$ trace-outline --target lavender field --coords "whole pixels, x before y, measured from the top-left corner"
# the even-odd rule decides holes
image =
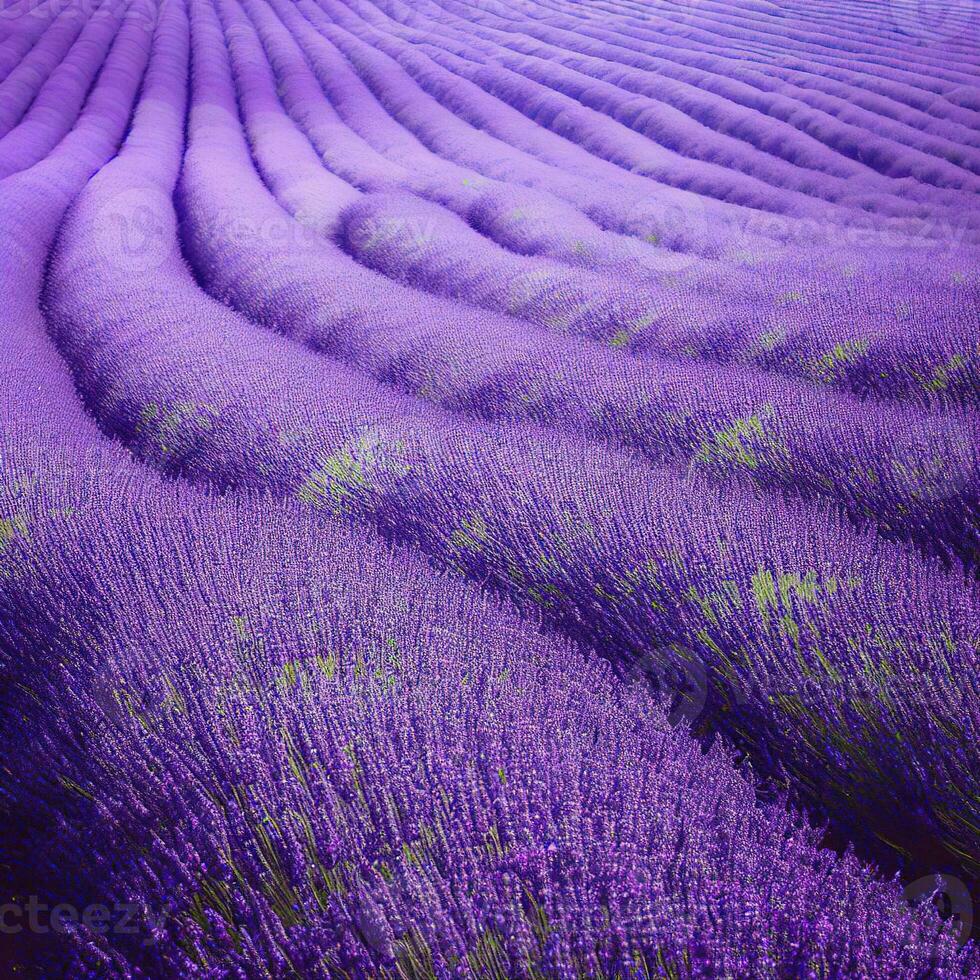
[[[980,8],[970,0],[1,0],[0,30],[0,978],[695,978],[980,977],[980,521]]]

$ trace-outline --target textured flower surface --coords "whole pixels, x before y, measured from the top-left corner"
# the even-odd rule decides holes
[[[899,978],[980,976],[973,903],[980,899],[980,209],[980,18],[973,5],[728,0],[10,0],[0,17],[0,975],[28,977],[399,978]]]

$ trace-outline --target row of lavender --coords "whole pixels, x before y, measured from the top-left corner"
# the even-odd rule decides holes
[[[593,280],[567,300],[577,310],[584,296],[589,329],[637,350],[753,363],[866,394],[973,401],[976,390],[976,286],[964,288],[963,245],[976,241],[972,215],[962,209],[963,195],[946,191],[946,183],[976,192],[976,178],[955,175],[931,154],[924,162],[900,144],[885,162],[864,163],[864,146],[843,179],[839,156],[811,138],[788,139],[766,119],[770,140],[792,155],[777,172],[769,157],[729,135],[730,113],[723,114],[722,136],[707,125],[661,108],[659,87],[644,70],[637,88],[617,77],[626,93],[580,69],[574,72],[559,65],[553,46],[516,45],[523,56],[502,56],[499,30],[482,46],[467,35],[468,62],[437,55],[428,63],[415,50],[447,45],[444,12],[408,33],[409,45],[358,26],[344,5],[323,4],[333,22],[327,23],[311,1],[303,8],[324,37],[348,57],[375,98],[422,143],[480,171],[544,190],[578,206],[601,225],[681,249],[683,272],[691,253],[723,257],[723,290],[693,272],[677,281],[677,258],[669,257],[657,291],[651,294],[649,274],[635,281],[628,306],[617,309],[609,288]],[[806,259],[784,260],[775,272],[765,262],[773,237],[794,248],[814,237],[831,240],[830,263],[824,251],[801,250]],[[585,166],[567,150],[570,143],[616,165],[602,182],[610,198],[577,173]],[[697,193],[698,197],[651,195],[648,179],[622,192],[623,170]],[[445,254],[437,240],[421,267],[425,282],[446,286]],[[553,253],[562,255],[609,251],[575,229]],[[528,242],[522,209],[494,222],[495,235]],[[537,289],[577,290],[553,267],[528,271]],[[895,176],[940,184],[940,189],[920,185],[886,195],[876,166]],[[930,261],[938,254],[936,275],[924,281],[917,269],[931,240]],[[741,264],[759,265],[747,287],[737,288]],[[528,152],[502,154],[488,133]],[[762,159],[759,177],[739,174],[740,169]],[[749,205],[751,212],[719,209],[717,201]],[[563,211],[550,207],[551,224],[564,223]],[[642,66],[660,73],[662,61],[648,58]],[[802,141],[812,156],[801,161],[795,145]],[[906,276],[912,288],[898,292],[894,283]],[[852,290],[833,285],[842,278],[856,280]],[[530,246],[539,254],[543,245],[540,230]],[[354,29],[389,56],[370,50]],[[609,302],[617,323],[607,327]],[[568,326],[586,326],[572,313]],[[870,252],[883,252],[886,258],[867,259]],[[636,98],[651,89],[659,98]],[[868,210],[878,219],[865,225]],[[847,248],[857,237],[863,248]],[[746,233],[760,226],[765,235]]]
[[[358,208],[383,249],[399,245],[390,223],[370,224],[375,200],[309,155],[317,139],[351,151],[347,174],[391,161],[344,126],[296,55],[305,32],[285,5],[210,3],[108,10],[111,46],[79,48],[79,67],[97,81],[83,107],[54,99],[3,189],[5,278],[11,301],[4,342],[3,717],[28,747],[3,774],[2,798],[10,827],[31,817],[16,844],[25,888],[80,905],[139,897],[145,928],[137,937],[69,928],[70,943],[42,950],[81,971],[315,976],[400,970],[411,975],[792,975],[968,973],[976,957],[902,906],[899,890],[827,851],[781,800],[759,807],[753,782],[718,745],[706,756],[674,722],[685,717],[747,749],[758,774],[788,779],[794,796],[872,854],[876,841],[911,852],[907,868],[976,874],[976,595],[955,568],[975,561],[976,469],[973,415],[858,404],[755,372],[623,356],[431,296],[426,281],[397,286],[354,262]],[[420,547],[438,564],[510,594],[525,618],[409,555],[340,525],[354,521]],[[449,175],[383,181],[398,208],[453,206]],[[615,671],[536,630],[538,617],[613,660]],[[480,201],[490,223],[510,206],[503,183]],[[140,106],[120,157],[112,156],[141,83]],[[193,93],[186,157],[183,124],[190,44]],[[810,504],[759,493],[775,485],[799,490]],[[885,478],[862,480],[870,455]],[[148,232],[138,249],[118,230]]]
[[[256,24],[280,73],[274,77],[247,19],[240,15],[230,27],[229,37],[245,124],[258,167],[275,199],[266,193],[247,162],[235,169],[254,188],[243,201],[227,182],[203,180],[183,223],[189,251],[203,286],[253,319],[285,332],[380,379],[449,409],[489,417],[519,417],[615,440],[638,450],[653,462],[746,475],[764,486],[778,485],[815,498],[832,497],[859,523],[875,521],[886,534],[905,538],[936,554],[955,554],[969,565],[977,556],[977,435],[974,415],[940,417],[889,407],[876,408],[773,379],[771,375],[657,361],[656,366],[532,332],[512,317],[492,317],[397,287],[365,272],[320,233],[337,232],[340,213],[348,225],[341,234],[366,264],[401,270],[399,277],[414,285],[415,260],[436,229],[463,223],[407,194],[383,197],[397,207],[396,217],[380,217],[349,185],[324,172],[314,152],[277,100],[277,82],[290,109],[302,103],[318,150],[339,144],[328,104],[284,31],[256,4]],[[525,283],[518,268],[488,277],[486,257],[469,243],[459,243],[445,265],[456,279],[458,294],[470,299],[484,287],[520,300]],[[574,314],[597,323],[595,306],[583,312],[575,295],[539,289],[553,319]],[[474,255],[474,276],[459,280],[461,265]],[[219,133],[216,140],[227,150],[239,136]],[[289,284],[268,299],[280,278]],[[191,186],[195,171],[189,164],[184,180]]]
[[[878,189],[861,197],[853,186],[880,186],[883,175],[864,162],[838,163],[854,145],[836,142],[832,153],[809,133],[779,142],[796,147],[783,167],[802,185],[788,204],[772,196],[772,185],[754,177],[756,192],[733,195],[753,210],[712,206],[733,196],[720,184],[694,182],[699,196],[652,184],[639,160],[616,160],[613,167],[570,140],[608,128],[617,148],[631,134],[648,155],[655,143],[592,108],[578,128],[558,134],[534,124],[500,98],[494,80],[478,76],[486,91],[432,59],[420,68],[418,47],[431,47],[432,31],[413,30],[408,52],[375,30],[369,36],[393,56],[372,49],[337,24],[324,22],[321,9],[310,3],[304,20],[290,5],[281,9],[339,112],[355,129],[352,155],[348,138],[331,147],[318,145],[332,168],[369,189],[407,183],[407,168],[427,175],[420,191],[461,212],[475,228],[423,220],[425,248],[362,249],[378,235],[363,233],[363,224],[419,228],[419,217],[382,198],[352,215],[347,241],[356,256],[434,289],[627,347],[721,360],[744,359],[864,393],[896,393],[929,401],[971,400],[976,389],[975,294],[961,267],[962,245],[973,241],[969,212],[947,197],[971,186],[966,178],[954,179],[934,156],[909,163],[905,144],[892,150],[903,161],[871,159],[891,182],[904,175],[903,197]],[[864,209],[877,210],[880,220],[867,228],[873,248],[832,248],[832,268],[810,267],[822,250],[803,249],[803,267],[788,261],[753,272],[739,290],[740,262],[757,263],[775,243],[773,237],[744,231],[761,213],[786,222],[774,232],[793,246],[812,229],[807,222],[839,224],[840,236],[861,232]],[[681,151],[704,155],[704,133],[741,150],[726,149],[706,175],[725,181],[748,151],[743,143],[700,123],[670,152],[671,166],[687,176],[698,169]],[[953,257],[941,252],[934,276],[908,275],[910,296],[895,298],[895,279],[936,255],[909,246],[909,239],[952,247]],[[541,254],[618,271],[620,285],[540,259]],[[510,70],[508,85],[526,87],[533,107],[546,87]],[[888,248],[890,218],[931,226],[898,234],[899,247]],[[722,251],[729,261],[699,263],[687,279],[677,283],[677,269],[691,271],[691,258]],[[809,195],[826,196],[828,183],[849,181],[831,209]],[[477,230],[511,249],[534,251],[523,263],[478,237]],[[362,131],[368,150],[381,145],[388,155],[380,162],[355,151]],[[554,92],[562,122],[572,115],[570,96]],[[671,244],[675,250],[642,248],[636,238]],[[317,118],[322,144],[338,134]],[[651,271],[666,270],[659,289],[650,290]],[[386,92],[397,100],[397,112],[385,112]],[[846,288],[810,285],[845,278]],[[394,59],[396,55],[414,71],[424,89]],[[455,267],[468,252],[471,274]],[[446,251],[451,249],[454,270],[446,276]],[[747,158],[758,160],[758,133]],[[604,233],[589,217],[618,230]],[[495,282],[477,281],[490,267]],[[409,106],[402,93],[416,89]],[[909,177],[943,186],[913,184]],[[905,196],[926,198],[910,206]]]

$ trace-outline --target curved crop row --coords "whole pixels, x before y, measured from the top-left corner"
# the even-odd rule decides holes
[[[7,16],[0,33],[0,80],[5,80],[29,54],[45,33],[65,10],[59,3],[33,3],[28,0],[22,0],[25,9],[19,9],[16,3],[7,5],[5,9]]]
[[[38,91],[75,41],[84,24],[80,19],[69,11],[63,11],[54,22],[11,69],[0,84],[0,137],[5,136],[21,119],[35,98]],[[7,50],[18,50],[10,46]]]
[[[733,115],[745,120],[744,134],[760,141],[760,147],[777,154],[813,145],[793,135],[793,130],[837,153],[836,167],[848,172],[876,171],[884,175],[908,176],[903,148],[916,148],[909,162],[927,182],[959,184],[963,178],[947,162],[975,173],[978,159],[970,146],[976,144],[964,126],[954,123],[932,126],[920,108],[884,95],[863,93],[859,83],[876,79],[857,70],[834,74],[832,78],[807,72],[806,58],[716,47],[707,51],[685,37],[666,47],[662,38],[648,38],[636,45],[633,35],[613,35],[594,21],[578,34],[553,22],[528,30],[534,37],[562,44],[560,50],[574,57],[574,64],[613,79],[624,88],[641,83],[630,69],[651,67],[660,57],[665,85],[653,89],[670,103],[708,124],[726,122]],[[785,134],[789,145],[776,144],[738,109],[741,105],[787,125],[774,131]],[[902,92],[914,102],[937,101],[936,94],[905,87]],[[832,159],[824,153],[815,153],[808,158],[828,165]],[[930,189],[911,186],[909,192],[927,194]],[[846,88],[834,81],[845,78],[855,83]],[[846,106],[844,93],[853,101]],[[737,60],[741,70],[732,71]],[[933,127],[939,132],[923,133]]]
[[[0,769],[0,874],[3,971],[47,976],[509,978],[972,977],[980,972],[970,899],[980,881],[980,599],[973,579],[980,525],[972,223],[976,59],[969,40],[922,41],[925,21],[845,0],[835,26],[825,1],[687,0],[420,0],[24,0],[1,11],[0,286],[0,726],[11,742]],[[743,204],[697,195],[620,166],[647,151],[677,184],[717,177]],[[932,218],[919,242],[882,240],[896,220]],[[823,223],[873,233],[867,242],[806,237]]]
[[[458,97],[439,82],[440,68],[420,56],[419,47],[431,56],[445,48],[455,52],[448,77],[478,78],[484,87],[498,83],[506,88],[507,79],[533,93],[567,94],[575,104],[593,107],[602,115],[624,120],[625,124],[682,153],[693,153],[707,159],[726,152],[725,165],[770,168],[766,180],[779,186],[779,174],[797,181],[804,193],[837,201],[858,213],[867,210],[896,215],[917,215],[923,225],[933,221],[938,227],[956,217],[962,195],[906,180],[899,198],[896,185],[870,167],[834,153],[811,136],[805,145],[811,154],[818,154],[831,171],[844,167],[849,181],[832,172],[822,176],[805,166],[779,167],[774,154],[793,145],[793,140],[781,135],[771,119],[753,113],[741,121],[760,137],[764,129],[772,151],[762,154],[739,151],[739,143],[724,135],[735,130],[740,117],[728,100],[715,100],[712,113],[700,112],[700,118],[714,121],[725,134],[716,136],[697,119],[673,107],[668,111],[658,99],[659,63],[647,58],[647,65],[658,68],[657,74],[633,71],[636,87],[621,94],[615,85],[581,72],[582,58],[577,59],[576,68],[562,68],[563,59],[546,40],[547,32],[540,32],[541,42],[469,24],[457,33],[446,26],[444,11],[439,18],[412,32],[410,44],[398,44],[387,30],[371,30],[370,39],[400,61],[424,89],[438,94],[441,103],[453,105]],[[952,187],[974,188],[971,177],[947,162],[944,155],[941,159],[927,158],[915,176],[926,180],[938,170]],[[344,14],[346,7],[328,0],[319,0],[320,5],[336,14],[348,29],[361,33],[371,29]],[[379,18],[374,6],[358,5],[358,13]],[[592,57],[590,64],[609,69],[606,60]],[[642,155],[649,144],[633,141]],[[536,113],[544,112],[540,97],[534,103]],[[569,112],[562,112],[562,125],[569,126]],[[829,221],[834,213],[828,209],[823,219]],[[910,176],[909,170],[888,176]],[[862,157],[870,153],[862,142]],[[590,126],[581,130],[588,140]],[[620,139],[615,152],[623,153]],[[413,22],[420,14],[412,10]],[[629,77],[629,67],[620,69]]]
[[[976,318],[969,285],[947,282],[940,291],[918,275],[922,251],[913,240],[912,247],[898,250],[887,272],[874,263],[866,270],[847,264],[847,252],[830,257],[840,284],[832,288],[811,288],[805,284],[827,280],[820,265],[829,262],[822,252],[805,250],[783,270],[761,272],[743,297],[736,282],[746,275],[743,267],[725,291],[669,282],[652,297],[648,286],[631,302],[642,307],[644,328],[629,342],[636,350],[746,362],[868,395],[903,397],[925,402],[974,402],[979,387]],[[481,218],[477,208],[464,216],[506,246],[519,251],[539,248],[555,234],[530,234],[529,220],[541,212],[541,204],[534,208],[517,207],[506,217]],[[605,243],[580,235],[574,242],[564,241],[558,246],[563,258],[576,251],[587,263],[593,255],[604,266]],[[613,301],[615,287],[595,288],[595,298],[578,319],[594,318],[596,331],[602,331],[602,306]],[[554,292],[565,288],[569,275],[558,270],[541,284]],[[609,339],[631,329],[636,318],[625,315],[606,332]],[[909,283],[900,298],[884,295],[896,279],[904,275]],[[703,216],[680,207],[681,233],[686,223]],[[657,329],[658,315],[682,327],[662,332]],[[665,216],[669,225],[672,212],[656,206],[653,217]],[[335,58],[328,63],[333,77],[342,71]],[[297,17],[276,5],[288,23]],[[320,50],[326,42],[319,38],[307,42]],[[680,264],[689,279],[693,261]],[[375,118],[370,127],[378,133],[384,127]],[[319,78],[329,84],[324,65]]]
[[[936,124],[925,116],[933,103],[942,113],[941,128],[956,140],[956,145],[980,145],[964,115],[953,111],[954,128],[949,128],[950,105],[942,106],[938,98],[944,92],[959,91],[963,79],[935,80],[928,74],[901,72],[878,62],[870,72],[854,59],[829,59],[812,50],[786,49],[791,40],[784,33],[779,43],[761,49],[755,44],[733,46],[733,38],[713,36],[701,30],[698,21],[691,19],[683,32],[674,30],[669,18],[657,18],[647,9],[648,21],[634,20],[626,28],[612,17],[583,19],[529,0],[522,5],[526,32],[532,34],[541,27],[562,31],[562,40],[574,49],[577,38],[599,40],[609,60],[644,66],[632,60],[648,53],[660,57],[659,69],[669,77],[679,77],[674,73],[698,71],[697,84],[706,88],[721,87],[735,103],[752,105],[757,92],[770,93],[787,84],[794,101],[843,120],[860,119],[865,129],[877,129],[877,125],[867,125],[867,117],[845,110],[840,103],[845,100],[858,109],[867,109],[886,120],[892,119],[927,132]],[[471,3],[439,4],[439,9],[449,10],[466,20],[472,20],[486,12],[492,13],[499,22],[504,11],[503,4],[483,2],[478,6]],[[743,67],[738,81],[732,78],[735,60]],[[537,14],[544,10],[548,12],[546,24]],[[806,114],[798,121],[806,126]]]
[[[807,196],[732,170],[728,160],[702,160],[682,155],[685,142],[697,142],[698,135],[691,123],[683,127],[683,137],[675,142],[668,130],[655,144],[605,113],[579,104],[554,88],[555,80],[543,86],[529,59],[521,61],[519,79],[535,93],[532,121],[548,129],[558,125],[560,133],[602,159],[609,159],[623,169],[681,189],[692,190],[705,197],[788,215],[806,216],[813,213]],[[310,12],[325,34],[328,24],[315,16],[321,5],[331,15],[329,36],[364,78],[381,102],[403,123],[427,143],[450,153],[456,148],[448,140],[449,133],[462,130],[462,120],[441,115],[424,89],[414,84],[408,71],[397,64],[396,54],[403,46],[393,45],[390,36],[381,41],[378,31],[369,35],[372,44],[389,56],[370,55],[342,5],[320,2],[300,6],[304,11]],[[416,96],[411,100],[389,98],[388,93],[400,88]],[[498,50],[495,60],[506,66],[508,61]],[[468,138],[462,146],[476,145],[476,141]],[[418,111],[407,111],[414,102]]]
[[[714,51],[709,59],[694,59],[704,70],[696,72],[677,65],[675,49],[659,44],[644,44],[641,54],[623,46],[603,46],[557,25],[531,31],[545,46],[508,38],[501,39],[516,50],[542,50],[586,74],[611,81],[626,92],[646,92],[708,125],[737,133],[761,150],[841,176],[879,174],[885,177],[916,177],[925,187],[907,181],[902,190],[925,201],[935,194],[930,186],[972,187],[970,176],[980,170],[980,158],[970,147],[957,142],[964,134],[954,127],[956,142],[940,133],[926,135],[903,119],[881,119],[881,101],[873,101],[875,115],[844,111],[839,100],[816,98],[803,87],[784,84],[803,75],[778,66],[780,81],[746,71],[729,76],[733,55]],[[668,51],[671,55],[666,74],[673,84],[640,69],[647,69]],[[706,86],[706,93],[693,83],[694,78]],[[889,183],[879,180],[877,187],[887,189]],[[750,82],[762,89],[752,93]],[[739,112],[739,100],[746,106]]]
[[[670,19],[651,16],[646,23],[635,22],[625,31],[612,19],[577,19],[566,14],[539,20],[528,16],[523,33],[543,39],[560,40],[564,49],[598,54],[611,65],[622,64],[640,68],[655,66],[661,74],[722,94],[729,101],[773,113],[849,157],[868,140],[873,148],[866,162],[891,168],[902,154],[901,146],[917,144],[928,154],[945,158],[948,152],[963,152],[964,146],[977,146],[977,137],[962,122],[934,127],[924,114],[942,93],[963,84],[962,78],[936,83],[926,74],[899,76],[878,62],[870,72],[855,59],[831,66],[812,49],[793,50],[791,37],[783,34],[776,44],[761,50],[757,44],[733,45],[731,38],[713,38],[700,29],[700,19],[682,34],[670,30]],[[506,32],[509,24],[499,8],[462,2],[439,2],[432,5],[443,16],[450,11],[465,23],[482,22]],[[925,144],[915,133],[940,127],[939,143]],[[889,146],[880,138],[889,134],[900,146]],[[899,123],[901,128],[889,127],[889,119]],[[743,70],[732,71],[736,61]],[[665,27],[671,43],[665,44]]]
[[[769,15],[773,7],[766,8],[759,18],[758,11],[746,10],[738,5],[706,3],[696,23],[686,25],[691,35],[707,44],[770,49],[788,46],[811,60],[814,66],[834,65],[843,62],[855,65],[868,72],[877,71],[924,86],[943,80],[962,81],[968,77],[967,69],[946,44],[939,50],[930,50],[931,46],[886,43],[881,44],[848,27],[848,11],[844,11],[831,32],[825,24],[814,30],[787,39],[782,23]],[[649,13],[642,4],[599,1],[601,6],[627,18],[615,24],[621,30],[639,26],[642,38],[659,18],[655,16],[645,23]],[[675,16],[684,10],[683,0],[664,4],[665,11]]]
[[[918,542],[928,550],[955,554],[969,565],[975,560],[978,483],[974,419],[935,419],[853,404],[758,374],[660,362],[654,374],[650,364],[531,333],[509,318],[487,316],[389,284],[355,266],[317,233],[331,234],[352,191],[320,170],[316,156],[278,107],[275,84],[245,17],[224,3],[228,43],[253,152],[271,187],[303,222],[293,223],[264,192],[245,159],[242,181],[213,183],[188,164],[184,184],[195,189],[182,231],[202,284],[245,314],[428,401],[488,418],[517,417],[618,440],[657,462],[674,462],[713,473],[745,475],[764,487],[775,486],[841,502],[858,523],[874,520],[886,531]],[[388,272],[401,269],[408,284],[418,285],[416,258],[434,251],[432,242],[455,218],[414,198],[366,195],[345,210],[340,231],[350,245],[354,229],[362,232],[352,251]],[[479,271],[493,268],[492,261],[468,239],[435,254],[468,299],[493,286]],[[512,301],[520,299],[524,280],[506,275]],[[271,276],[288,282],[271,303],[267,284]],[[553,297],[556,318],[569,313],[568,295]],[[242,138],[221,136],[226,151]],[[473,271],[464,283],[458,278],[465,268]]]
[[[124,51],[129,39],[153,26],[148,20],[143,0],[139,0],[123,9],[115,9],[112,4],[99,11],[87,22],[73,48],[45,82],[24,118],[0,142],[0,179],[30,166],[42,158],[69,132],[98,73],[119,58],[111,53],[117,47]]]
[[[777,127],[752,112],[739,113],[722,100],[675,100],[681,107],[701,110],[691,114],[661,100],[661,87],[656,76],[622,67],[609,82],[610,61],[601,57],[580,56],[573,66],[553,44],[475,29],[453,31],[447,24],[423,19],[413,10],[414,29],[398,31],[398,23],[380,21],[376,6],[360,3],[353,6],[363,23],[346,16],[342,23],[386,51],[411,73],[418,83],[446,104],[446,86],[439,83],[439,71],[417,52],[417,45],[426,44],[429,51],[447,46],[463,56],[452,60],[458,75],[515,73],[554,90],[691,159],[717,164],[757,177],[774,186],[854,207],[864,206],[885,214],[931,214],[924,205],[931,204],[933,209],[955,207],[960,195],[943,193],[943,187],[977,191],[980,186],[974,177],[942,159],[928,159],[911,171],[918,177],[931,177],[938,186],[910,186],[903,197],[897,196],[895,186],[873,169],[842,157],[812,138],[806,138],[789,126]],[[327,12],[343,8],[329,0],[318,0]],[[487,59],[476,61],[477,51]],[[713,127],[701,120],[716,121]]]
[[[473,181],[475,175],[486,180],[499,179],[538,190],[540,206],[550,201],[555,211],[552,235],[562,235],[568,248],[582,237],[577,227],[572,237],[562,231],[570,206],[606,231],[600,239],[606,249],[619,250],[617,236],[644,237],[637,227],[637,208],[692,208],[727,227],[747,223],[753,210],[708,198],[695,199],[693,195],[616,167],[555,134],[533,127],[524,118],[520,141],[536,148],[531,152],[512,143],[515,122],[522,115],[497,99],[494,120],[484,117],[474,126],[425,96],[390,58],[372,50],[328,19],[316,4],[286,5],[275,1],[271,4],[303,48],[325,91],[345,119],[388,155],[399,154],[426,168],[442,168]],[[678,228],[672,247],[697,251],[713,244],[686,241]],[[560,147],[561,163],[539,158],[541,142]],[[394,89],[409,97],[404,102],[393,100],[394,116],[384,105]],[[602,183],[589,178],[596,166],[604,173]],[[474,92],[462,79],[454,100],[464,91]],[[652,241],[632,242],[652,251]],[[793,220],[773,214],[791,226]]]
[[[895,884],[875,881],[853,859],[817,849],[817,834],[777,802],[763,806],[720,748],[706,754],[670,726],[639,686],[617,682],[603,666],[542,637],[477,593],[437,576],[420,560],[266,500],[206,502],[191,491],[138,489],[90,476],[66,489],[54,477],[34,502],[38,515],[72,513],[71,521],[18,540],[2,554],[0,661],[5,679],[0,712],[8,731],[21,733],[23,749],[4,766],[4,809],[30,816],[10,857],[28,851],[41,895],[63,909],[106,905],[127,927],[101,933],[87,922],[68,925],[41,949],[41,966],[81,974],[305,976],[558,976],[571,970],[597,978],[663,970],[690,978],[740,973],[774,978],[808,972],[866,977],[966,976],[976,956],[971,948],[957,954],[950,929],[941,936],[930,910],[908,911]]]
[[[651,194],[651,185],[637,177],[630,191],[639,211],[633,214],[629,236],[606,233],[573,207],[548,194],[484,177],[475,171],[450,167],[441,180],[446,163],[428,152],[408,157],[405,167],[383,155],[382,149],[396,142],[405,142],[406,134],[384,113],[343,60],[320,39],[290,6],[279,7],[282,23],[265,3],[245,3],[280,82],[284,106],[313,143],[328,169],[364,191],[400,187],[446,206],[506,247],[525,254],[547,254],[562,262],[582,266],[585,257],[627,277],[654,273],[670,262],[670,254],[638,238],[659,228],[673,248],[704,248],[704,243],[693,241],[661,219],[672,207],[683,213],[684,205],[690,206],[692,195],[679,192]],[[307,45],[302,49],[284,25],[292,24]],[[349,128],[344,119],[363,120],[362,135]],[[381,149],[365,141],[372,138]]]
[[[42,442],[57,454],[82,460],[98,432],[77,401],[70,378],[47,335],[39,304],[44,268],[64,213],[87,181],[119,148],[150,52],[152,35],[145,30],[121,38],[111,61],[102,70],[73,129],[49,155],[35,165],[0,182],[0,225],[4,230],[0,246],[4,307],[4,328],[0,333],[3,348],[0,362],[0,389],[4,437],[12,445],[22,446]],[[43,408],[39,407],[37,394],[42,389],[47,395]],[[4,478],[11,478],[5,465]]]
[[[691,104],[690,99],[696,97],[698,104],[706,98],[705,87],[723,99],[712,104],[712,113],[696,112],[696,117],[731,130],[738,115],[735,109],[740,102],[756,113],[751,118],[760,122],[768,135],[779,129],[772,116],[804,127],[811,142],[831,138],[831,120],[824,115],[802,112],[795,98],[779,96],[779,84],[762,75],[753,74],[743,61],[736,62],[724,51],[695,61],[691,67],[676,64],[676,46],[664,46],[662,37],[650,38],[636,55],[628,48],[602,46],[589,42],[590,36],[598,30],[589,20],[578,22],[575,31],[562,31],[549,22],[547,30],[543,27],[536,29],[532,20],[527,22],[527,30],[516,41],[502,18],[501,25],[492,35],[498,43],[516,45],[518,50],[535,51],[527,33],[546,41],[557,29],[561,38],[581,53],[575,65],[581,66],[582,57],[599,53],[614,60],[626,50],[629,65],[620,70],[628,73],[634,64],[646,70],[632,73],[650,84],[669,78],[673,87],[686,85],[682,100],[676,105],[694,113],[697,106]],[[953,210],[948,218],[937,217],[934,206],[924,217],[905,225],[899,223],[888,232],[878,229],[873,241],[890,249],[890,240],[907,241],[938,235],[947,238],[965,232],[964,216]],[[859,159],[865,174],[871,173],[866,167],[875,163],[878,153],[872,133],[858,132],[845,144],[833,144],[833,148],[843,155],[838,158],[843,166],[855,167]],[[451,47],[462,59],[454,58],[451,66],[465,74],[479,73],[484,79],[507,77],[495,63],[498,59],[487,51],[479,64],[468,63],[465,45]],[[424,47],[431,55],[447,47],[446,11],[436,7],[439,29],[431,32]],[[818,224],[824,235],[833,234],[835,247],[855,243],[845,226],[832,221],[827,214]],[[906,178],[901,186],[903,196],[917,198],[923,195],[934,196],[934,190]],[[961,143],[951,143],[939,151],[942,163],[934,158],[922,172],[944,166],[948,157],[962,153]],[[730,70],[737,64],[737,78],[711,72],[720,66]],[[755,93],[747,82],[757,82],[774,94]],[[898,144],[904,149],[915,138],[903,132]],[[785,138],[770,148],[773,153],[793,142]],[[860,227],[870,232],[875,225],[864,220],[872,216],[861,216]],[[908,178],[908,172],[889,170],[889,176]],[[634,96],[631,104],[655,104],[648,99],[641,102]],[[956,131],[958,139],[968,138],[961,129]],[[468,5],[462,5],[465,12],[475,13]],[[514,78],[513,83],[519,86],[520,78]],[[858,197],[852,197],[851,202],[857,205]],[[476,16],[481,19],[485,12],[479,11]],[[623,44],[630,44],[629,38],[623,38]],[[881,187],[897,186],[885,183]]]
[[[322,52],[330,48],[344,57],[374,97],[401,127],[433,152],[457,164],[476,168],[487,176],[497,176],[550,190],[574,203],[577,207],[605,208],[611,219],[628,228],[630,217],[630,202],[595,184],[591,185],[554,167],[543,166],[534,156],[476,129],[426,95],[391,57],[369,46],[329,18],[317,4],[303,1],[295,8],[309,19],[317,37],[303,30]],[[704,166],[707,172],[700,181],[692,179],[688,160],[682,176],[668,151],[643,140],[644,160],[638,172],[671,183],[663,177],[674,172],[682,189],[695,190],[728,202],[801,217],[811,213],[812,203],[802,197],[782,193],[758,182],[741,179],[722,168]],[[598,114],[590,117],[590,139],[617,147],[625,142],[628,153],[629,141],[620,130],[626,129]],[[567,111],[562,118],[574,127],[575,114]],[[278,13],[284,7],[277,1],[274,5]],[[297,39],[301,41],[301,27],[297,27]]]

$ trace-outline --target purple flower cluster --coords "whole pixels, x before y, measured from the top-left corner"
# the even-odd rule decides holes
[[[20,4],[0,18],[0,286],[0,721],[8,746],[0,772],[1,928],[20,939],[19,965],[40,975],[146,977],[903,977],[976,975],[971,895],[980,880],[980,466],[975,198],[980,171],[969,30],[917,47],[856,3],[829,34],[818,4],[640,2],[321,0],[147,0]],[[38,905],[66,913],[37,928]]]

